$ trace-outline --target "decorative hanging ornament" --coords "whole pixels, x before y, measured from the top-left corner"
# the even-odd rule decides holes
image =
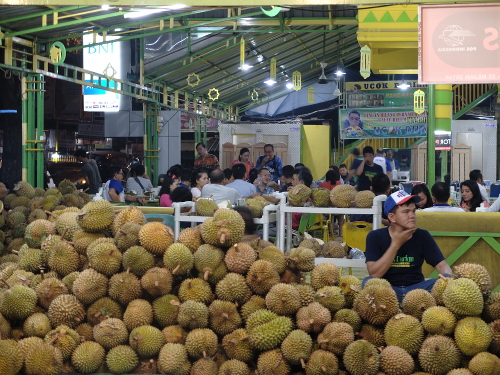
[[[117,72],[111,64],[112,63],[108,63],[108,64],[104,70],[103,73],[105,77],[109,80],[113,78]]]
[[[420,90],[415,91],[413,95],[414,99],[414,112],[418,114],[420,114],[424,113],[425,109],[425,92],[419,89]]]
[[[292,74],[292,78],[293,88],[295,91],[299,91],[302,87],[301,77],[302,78],[300,71],[294,71]]]
[[[309,104],[310,103],[314,103],[315,98],[314,97],[314,87],[310,87],[309,86],[307,95],[308,99]]]
[[[214,101],[218,99],[220,94],[219,93],[218,89],[215,88],[211,88],[208,93],[208,96],[210,100]]]
[[[65,47],[61,42],[57,41],[52,44],[49,51],[49,54],[51,62],[55,65],[59,65],[63,63],[64,63],[66,56],[66,49]]]
[[[253,101],[257,101],[259,99],[259,95],[258,91],[254,88],[252,92],[251,93],[251,100]]]
[[[188,85],[191,87],[197,86],[199,84],[200,80],[199,76],[195,73],[192,73],[188,75],[186,79]]]
[[[243,37],[241,37],[240,42],[240,67],[242,70],[245,63],[245,41]]]
[[[371,51],[370,46],[366,45],[361,48],[360,53],[360,74],[364,79],[368,78],[371,74]]]
[[[276,60],[273,56],[270,61],[270,79],[276,81]]]
[[[274,17],[279,14],[280,10],[281,12],[281,7],[273,6],[272,5],[270,10],[265,10],[264,8],[260,7],[263,13],[269,17]]]

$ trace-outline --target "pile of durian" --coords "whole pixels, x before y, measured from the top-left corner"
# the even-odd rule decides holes
[[[202,216],[213,216],[216,211],[220,208],[230,208],[232,204],[228,201],[224,201],[218,204],[216,202],[212,197],[207,197],[203,198],[199,197],[201,198],[196,199],[195,206],[195,211],[197,215]],[[263,208],[271,203],[261,196],[257,196],[252,198],[247,198],[243,205],[249,208],[254,218],[261,218],[263,215]]]
[[[311,199],[314,206],[319,207],[356,208],[371,208],[373,204],[374,193],[369,190],[357,192],[353,186],[349,185],[339,185],[330,190],[323,188],[310,188],[305,185],[301,184],[293,187],[288,191],[288,201],[291,206],[302,206]]]
[[[105,200],[80,204],[79,194],[49,190],[36,201],[27,185],[23,185],[3,203],[10,210],[4,225],[6,242],[0,261],[0,374],[46,375],[72,372],[85,373],[207,375],[286,375],[292,374],[323,375],[349,374],[354,375],[471,375],[500,375],[500,292],[492,292],[491,278],[483,266],[465,263],[454,268],[455,278],[439,278],[431,294],[421,289],[409,292],[400,306],[392,289],[384,279],[371,279],[362,289],[360,279],[350,275],[341,276],[333,263],[315,264],[314,241],[305,241],[285,255],[270,243],[244,235],[244,222],[240,215],[232,209],[220,209],[200,226],[183,230],[178,242],[174,243],[172,230],[159,222],[147,222],[139,209],[131,206],[118,210]],[[53,194],[53,209],[46,218],[29,218],[36,209],[18,210],[14,200],[23,197],[27,207],[44,198]],[[56,207],[62,199],[78,201],[79,209]],[[13,212],[20,212],[25,217],[14,224],[8,221]],[[24,236],[12,233],[27,222]],[[71,193],[75,198],[62,198]]]

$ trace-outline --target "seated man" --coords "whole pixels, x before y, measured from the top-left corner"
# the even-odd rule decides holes
[[[398,191],[389,196],[383,206],[391,225],[388,227],[376,230],[369,233],[366,240],[366,264],[370,277],[383,278],[389,281],[395,291],[400,302],[408,292],[414,289],[424,289],[430,292],[436,279],[425,280],[422,270],[424,260],[436,269],[440,274],[451,275],[452,271],[436,243],[429,232],[416,227],[416,208],[415,203],[420,201],[420,197],[410,195],[403,191]],[[365,278],[363,285],[369,279]]]
[[[447,212],[464,212],[463,208],[457,207],[452,207],[448,202],[450,195],[450,190],[449,186],[443,182],[438,182],[433,185],[431,189],[433,205],[434,206],[426,208],[422,211]]]
[[[226,187],[236,189],[240,193],[243,198],[246,198],[256,193],[256,187],[252,184],[244,180],[246,172],[246,166],[241,163],[237,163],[232,166],[232,175],[234,178],[234,180],[226,185]]]
[[[237,200],[241,198],[241,194],[236,190],[232,188],[223,185],[223,181],[225,177],[225,175],[223,171],[219,169],[214,169],[210,174],[210,184],[207,184],[203,187],[201,195],[202,198],[207,198],[212,197],[218,205],[223,201],[228,200],[233,206]]]
[[[373,177],[372,182],[371,190],[376,196],[381,195],[389,196],[391,188],[391,183],[387,175],[383,173],[378,173]],[[363,221],[373,223],[373,214],[353,214],[349,216],[351,222],[359,221]],[[382,212],[382,223],[385,227],[391,225],[387,218],[387,214],[384,212]]]

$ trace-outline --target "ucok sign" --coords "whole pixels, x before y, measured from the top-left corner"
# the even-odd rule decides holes
[[[419,5],[419,84],[454,83],[500,83],[500,4],[470,4],[468,5]]]

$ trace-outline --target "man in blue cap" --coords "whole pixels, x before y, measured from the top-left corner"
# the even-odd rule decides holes
[[[370,277],[384,278],[389,281],[396,293],[400,302],[408,292],[414,289],[424,289],[430,292],[436,279],[425,280],[422,271],[422,265],[424,261],[431,265],[441,274],[448,276],[452,274],[452,270],[446,262],[443,255],[438,246],[428,231],[416,227],[416,205],[421,199],[416,195],[409,195],[403,189],[390,195],[385,202],[383,211],[387,214],[390,226],[370,232],[366,240],[366,264]]]

